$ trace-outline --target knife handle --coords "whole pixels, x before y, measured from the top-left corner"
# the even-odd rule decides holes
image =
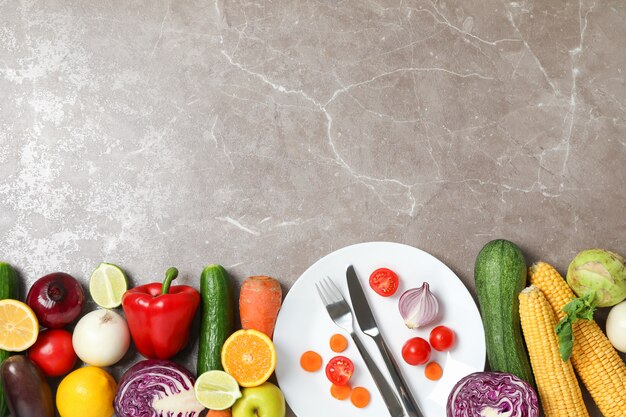
[[[405,417],[404,409],[399,399],[387,380],[381,372],[358,337],[355,333],[351,333],[351,335],[374,381],[392,417]]]
[[[384,361],[389,371],[393,384],[397,387],[403,407],[406,412],[408,417],[424,417],[416,401],[409,391],[408,386],[402,375],[398,365],[391,353],[381,334],[380,333],[373,338],[381,353]]]

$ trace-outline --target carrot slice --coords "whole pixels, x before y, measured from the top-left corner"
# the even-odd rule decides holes
[[[352,391],[350,395],[350,399],[353,405],[358,408],[364,408],[369,404],[370,400],[370,393],[366,388],[362,387],[355,387]]]
[[[347,339],[342,335],[340,334],[333,334],[331,337],[329,342],[331,350],[338,353],[343,351],[347,349],[348,343]]]
[[[322,362],[323,364],[322,358],[319,354],[313,351],[306,351],[301,355],[300,362],[301,367],[306,371],[310,372],[314,372],[318,370],[322,367]]]
[[[425,376],[430,380],[434,380],[432,381],[438,380],[442,377],[443,371],[442,367],[436,362],[430,362],[425,368]]]
[[[352,389],[349,384],[345,385],[340,385],[332,384],[330,390],[331,395],[335,398],[339,400],[344,400],[351,396],[350,395],[352,390]]]

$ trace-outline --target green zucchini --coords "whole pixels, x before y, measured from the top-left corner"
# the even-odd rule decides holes
[[[210,265],[205,267],[201,275],[200,290],[202,301],[201,323],[199,339],[199,346],[197,362],[197,376],[209,370],[223,370],[221,360],[221,352],[223,344],[233,331],[234,315],[232,293],[229,276],[226,270],[221,265]]]
[[[19,299],[19,287],[16,274],[13,268],[8,264],[0,261],[0,299]],[[1,383],[0,385],[0,417],[4,417],[8,411],[6,397]],[[10,356],[9,352],[0,349],[0,365]]]
[[[477,256],[474,273],[477,294],[486,337],[487,358],[492,371],[505,372],[513,374],[535,386],[529,358],[524,344],[520,322],[518,294],[526,287],[527,273],[527,267],[521,250],[511,242],[501,239],[491,241],[485,245]]]

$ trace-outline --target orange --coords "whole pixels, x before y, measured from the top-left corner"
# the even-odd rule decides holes
[[[261,385],[271,376],[275,369],[276,363],[276,351],[273,343],[270,338],[263,333],[256,330],[251,329],[249,330],[240,330],[232,334],[224,343],[221,354],[222,366],[227,373],[234,377],[238,384],[243,387],[253,387]]]
[[[36,316],[32,309],[26,304],[16,300],[10,299],[0,300],[0,348],[7,351],[18,352],[24,351],[33,345],[37,339],[39,328],[39,324]]]

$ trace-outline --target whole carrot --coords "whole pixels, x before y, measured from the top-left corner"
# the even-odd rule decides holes
[[[243,283],[240,292],[240,297],[239,304],[241,323],[243,329],[254,329],[265,333],[268,337],[272,338],[277,315],[282,303],[282,291],[279,282],[274,278],[267,276],[253,276],[246,279]]]

